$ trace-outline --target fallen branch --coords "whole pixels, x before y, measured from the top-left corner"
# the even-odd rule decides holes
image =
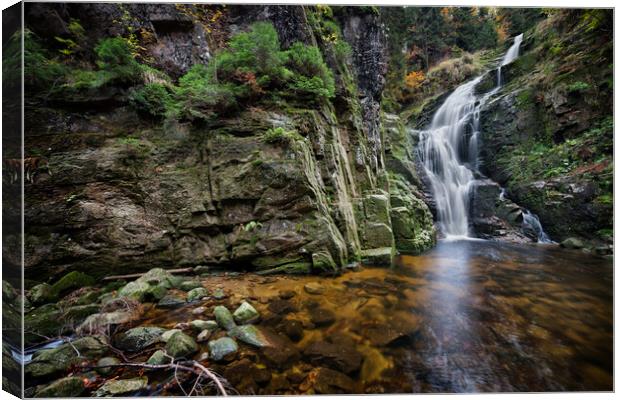
[[[105,277],[101,280],[106,281],[113,280],[128,279],[139,278],[147,272],[143,273],[138,273],[123,275],[116,275]],[[189,267],[187,268],[173,269],[167,270],[165,271],[172,274],[185,273],[189,273],[193,272],[194,268],[193,267]]]
[[[205,374],[211,381],[215,383],[220,395],[225,396],[229,396],[224,386],[225,379],[219,377],[212,371],[196,361],[188,361],[186,362],[176,362],[178,363],[171,362],[167,364],[150,365],[145,363],[120,363],[112,365],[115,367],[128,367],[150,369],[161,370],[172,369],[175,373],[175,379],[183,392],[187,394],[183,388],[176,374],[178,370],[190,372],[198,376],[196,380],[198,381]],[[81,369],[96,369],[102,367],[92,366],[82,366]],[[193,392],[196,386],[195,382],[192,392]]]

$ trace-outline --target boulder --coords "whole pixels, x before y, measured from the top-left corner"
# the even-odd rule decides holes
[[[332,311],[319,307],[315,307],[317,308],[312,308],[309,312],[311,321],[315,326],[319,327],[328,326],[335,322],[336,317]]]
[[[282,322],[282,327],[286,335],[292,340],[296,342],[302,339],[304,333],[303,329],[303,325],[300,321],[294,320],[286,320]]]
[[[101,375],[106,376],[110,375],[114,370],[114,366],[118,365],[121,361],[115,357],[105,357],[100,359],[97,363],[96,371]]]
[[[203,287],[199,287],[193,289],[189,291],[187,297],[187,301],[190,302],[197,301],[209,296],[209,293],[207,289]]]
[[[166,294],[167,290],[173,288],[176,282],[175,278],[169,273],[163,269],[159,268],[156,268],[149,271],[133,282],[130,282],[119,290],[119,296],[124,297],[130,297],[142,301],[161,300]]]
[[[561,247],[571,249],[580,249],[584,248],[584,246],[583,242],[579,239],[574,237],[570,237],[561,242],[560,245]]]
[[[160,365],[168,363],[171,361],[169,357],[167,357],[165,352],[162,350],[157,350],[150,356],[146,363],[150,365]]]
[[[290,313],[297,312],[297,308],[291,301],[285,300],[275,300],[270,302],[268,306],[268,310],[275,314],[284,315]]]
[[[85,390],[85,386],[82,377],[76,376],[59,379],[46,386],[36,391],[34,397],[39,398],[61,398],[80,397]]]
[[[217,322],[220,327],[227,330],[231,329],[236,326],[233,316],[228,309],[224,306],[216,306],[214,309],[214,315]]]
[[[128,330],[117,337],[115,341],[116,347],[122,350],[133,352],[141,351],[152,345],[163,341],[162,335],[165,331],[164,329],[157,327],[137,327]]]
[[[109,349],[103,337],[87,336],[75,340],[70,343],[66,343],[54,349],[47,349],[39,351],[25,368],[25,373],[29,376],[36,378],[54,374],[66,372],[71,366],[87,360],[99,357],[106,353]]]
[[[2,297],[4,301],[11,302],[15,300],[17,296],[17,292],[10,283],[4,280],[2,280]]]
[[[231,328],[228,332],[228,335],[238,340],[257,347],[262,347],[273,346],[272,342],[268,339],[267,335],[259,328],[253,325],[242,325]]]
[[[186,291],[190,291],[197,288],[201,288],[202,287],[202,283],[200,281],[196,280],[187,280],[187,281],[180,282],[182,283],[177,287],[181,290]]]
[[[64,276],[54,284],[51,287],[53,295],[57,297],[67,293],[72,290],[86,287],[93,286],[96,282],[94,278],[88,275],[81,272],[76,271],[72,271]]]
[[[217,322],[216,321],[212,321],[194,320],[189,323],[190,327],[196,332],[200,332],[204,330],[208,330],[212,331],[217,330],[218,326]]]
[[[337,344],[330,343],[323,341],[317,341],[309,344],[304,350],[303,354],[312,364],[322,366],[327,366],[347,374],[351,374],[357,371],[361,368],[362,359],[362,355],[357,351],[355,347],[341,343]]]
[[[325,290],[321,284],[317,282],[311,282],[304,285],[304,290],[309,294],[317,295],[322,294],[323,294]]]
[[[86,318],[75,331],[79,334],[101,333],[107,331],[110,326],[124,324],[128,323],[135,320],[139,317],[138,313],[130,311],[115,311],[111,312],[93,314]]]
[[[252,305],[245,301],[233,312],[234,320],[239,324],[249,324],[257,321],[261,317],[257,311]]]
[[[197,344],[194,339],[182,332],[175,332],[170,338],[166,344],[166,353],[175,359],[179,358],[188,357],[193,354],[198,352],[199,349]]]
[[[115,380],[107,381],[95,392],[95,396],[100,397],[106,397],[126,395],[145,389],[146,389],[148,383],[148,379],[145,375],[139,378]]]
[[[228,337],[222,337],[222,338],[208,342],[210,356],[213,360],[218,361],[224,359],[228,355],[234,353],[238,350],[238,346],[236,342],[232,339]]]
[[[42,337],[54,337],[62,334],[68,331],[68,327],[64,325],[62,318],[62,314],[55,304],[45,304],[27,313],[24,318],[24,326],[26,331],[24,337],[27,345],[28,344],[36,343],[42,341]]]
[[[205,329],[198,334],[197,339],[196,339],[198,343],[206,342],[210,337],[213,331],[209,330],[210,329]]]
[[[339,372],[328,368],[320,367],[311,371],[305,381],[300,386],[300,390],[305,391],[312,389],[317,393],[322,394],[328,394],[332,395],[337,393],[342,394],[350,394],[355,392],[355,382],[347,376]]]
[[[172,336],[173,335],[178,332],[182,332],[182,330],[180,329],[175,329],[177,328],[169,330],[168,330],[164,332],[161,336],[163,342],[167,343]]]
[[[180,295],[174,294],[167,294],[157,303],[157,307],[164,308],[176,308],[186,304],[186,300],[182,297]]]
[[[31,303],[36,306],[56,301],[57,297],[53,292],[51,285],[46,283],[42,283],[31,288],[28,294]]]

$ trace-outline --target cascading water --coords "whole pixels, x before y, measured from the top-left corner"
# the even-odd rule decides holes
[[[533,231],[537,235],[537,239],[538,243],[553,243],[553,242],[544,231],[540,222],[537,216],[525,208],[522,213],[523,217],[523,223],[524,229],[529,229]]]
[[[434,115],[429,129],[421,132],[421,139],[420,144],[421,158],[426,173],[430,180],[439,216],[438,221],[442,232],[448,236],[468,236],[468,225],[469,191],[474,178],[473,172],[466,165],[477,158],[477,154],[469,154],[471,149],[475,151],[477,147],[475,135],[471,135],[472,143],[468,143],[466,132],[469,127],[472,131],[475,124],[475,115],[477,98],[474,92],[475,87],[482,78],[479,77],[457,88],[446,100]]]
[[[501,80],[501,71],[503,66],[508,64],[515,60],[518,56],[521,43],[523,38],[523,34],[518,34],[514,39],[513,45],[509,49],[504,56],[498,68],[497,73],[497,87],[501,86],[502,81]]]
[[[475,179],[473,171],[477,171],[478,157],[479,118],[481,106],[488,97],[498,89],[502,78],[498,78],[498,86],[490,92],[480,97],[475,94],[475,87],[482,80],[481,76],[460,86],[450,95],[436,112],[428,129],[421,132],[419,150],[423,167],[429,179],[436,204],[438,215],[438,223],[441,230],[447,237],[467,237],[469,233],[468,224],[468,217],[470,190]],[[498,69],[498,77],[501,73],[501,67],[515,60],[518,56],[523,34],[516,36],[514,42],[503,58]]]

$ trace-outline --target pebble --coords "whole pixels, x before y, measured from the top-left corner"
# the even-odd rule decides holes
[[[326,291],[325,290],[318,282],[311,282],[304,285],[304,290],[309,294],[313,294],[315,295],[322,294]]]

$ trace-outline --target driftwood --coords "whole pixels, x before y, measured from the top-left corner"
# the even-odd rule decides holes
[[[146,273],[134,273],[136,274],[118,275],[108,276],[103,278],[103,281],[138,278],[139,278]],[[171,269],[165,271],[172,274],[186,273],[190,273],[193,272],[194,268],[192,267],[187,267],[189,268]]]

